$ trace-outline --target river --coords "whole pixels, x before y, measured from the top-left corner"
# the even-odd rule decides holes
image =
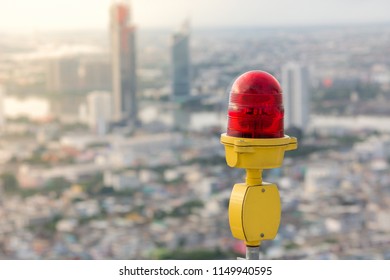
[[[36,97],[21,98],[10,96],[6,96],[4,102],[4,108],[5,116],[9,118],[21,117],[23,116],[34,119],[45,118],[51,115],[58,115],[63,119],[69,120],[78,119],[78,112],[80,104],[84,103],[84,97],[67,97],[50,101],[47,99]],[[351,130],[372,129],[384,132],[390,132],[390,116],[332,116],[312,115],[309,130],[314,129],[347,129]],[[226,116],[220,112],[199,112],[191,115],[191,128],[198,130],[208,126],[222,125],[222,127],[226,126]],[[142,121],[149,122],[158,119],[165,122],[170,123],[172,118],[170,112],[162,110],[153,106],[147,106],[142,109],[140,113],[140,117]]]

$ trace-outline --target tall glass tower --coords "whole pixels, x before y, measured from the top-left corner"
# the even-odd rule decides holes
[[[137,121],[138,116],[137,95],[136,55],[136,45],[135,41],[136,29],[131,20],[131,13],[130,4],[124,1],[116,1],[111,5],[110,18],[110,28],[111,50],[113,102],[113,120],[116,122],[121,122],[130,125],[134,125]]]
[[[191,65],[190,61],[189,38],[189,23],[186,21],[178,32],[175,32],[172,37],[171,57],[172,59],[172,85],[173,101],[178,102],[184,102],[189,98],[190,94],[190,73]]]

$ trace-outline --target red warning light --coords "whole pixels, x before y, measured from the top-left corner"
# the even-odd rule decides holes
[[[250,71],[243,74],[237,78],[232,87],[230,95],[228,113],[228,122],[227,135],[235,137],[250,138],[279,138],[284,137],[284,127],[283,123],[284,115],[284,111],[282,99],[282,92],[280,84],[273,76],[266,72],[262,71]]]

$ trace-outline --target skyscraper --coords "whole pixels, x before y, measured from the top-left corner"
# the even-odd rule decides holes
[[[99,55],[91,55],[82,57],[80,61],[80,84],[83,91],[95,91],[93,90],[111,91],[112,87],[111,65],[107,55],[97,54]]]
[[[77,92],[81,90],[80,83],[79,69],[80,63],[80,58],[76,56],[66,56],[62,57],[56,57],[51,59],[47,61],[46,74],[46,88],[48,92],[53,93],[62,93]]]
[[[178,102],[182,102],[188,100],[190,93],[190,87],[191,79],[190,75],[191,69],[190,59],[189,40],[189,23],[186,21],[178,32],[175,32],[172,37],[172,46],[171,50],[172,66],[172,85],[173,101]]]
[[[282,83],[284,103],[285,113],[285,128],[298,127],[304,131],[308,125],[309,119],[309,98],[308,94],[309,80],[309,76],[308,71],[306,67],[294,62],[290,62],[282,66]]]
[[[124,122],[127,124],[134,125],[137,121],[137,87],[136,64],[136,45],[135,41],[136,29],[131,20],[131,13],[130,4],[126,1],[116,1],[111,5],[110,17],[111,21],[110,26],[112,68],[113,102],[113,119],[117,122]]]

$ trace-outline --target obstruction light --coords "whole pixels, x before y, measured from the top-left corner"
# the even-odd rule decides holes
[[[229,99],[227,135],[235,137],[250,138],[279,138],[284,136],[283,122],[284,112],[282,101],[281,87],[278,81],[271,75],[263,71],[250,71],[239,76],[233,84]]]
[[[232,234],[235,238],[245,241],[247,248],[247,259],[258,258],[258,249],[262,241],[275,239],[279,226],[281,215],[281,205],[278,189],[275,184],[263,182],[262,173],[263,169],[277,168],[282,165],[285,151],[297,149],[297,139],[284,134],[283,120],[284,116],[281,85],[272,75],[262,71],[249,71],[238,77],[232,87],[229,100],[227,133],[221,134],[221,142],[225,148],[226,163],[231,167],[246,169],[246,182],[235,184],[232,191],[229,204],[229,223]]]

